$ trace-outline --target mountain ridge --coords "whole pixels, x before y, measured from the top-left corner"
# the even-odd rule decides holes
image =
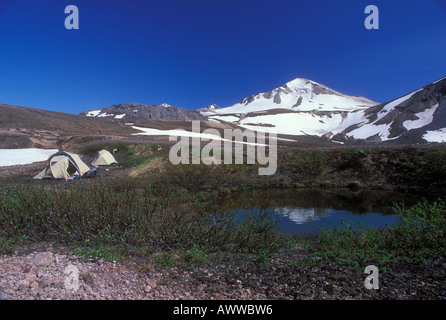
[[[89,117],[99,117],[119,119],[157,120],[175,121],[200,120],[205,121],[206,119],[201,113],[195,110],[192,110],[180,108],[164,103],[160,105],[155,104],[149,105],[139,103],[132,102],[125,104],[119,104],[97,109],[91,109],[80,114]]]
[[[423,138],[430,129],[429,142],[439,142],[444,140],[434,138],[446,135],[446,76],[394,100],[383,103],[376,103],[366,97],[346,95],[311,80],[300,78],[295,79],[282,86],[265,93],[261,93],[249,96],[233,106],[216,110],[206,110],[203,114],[212,120],[236,124],[246,128],[262,131],[266,128],[275,128],[279,134],[294,135],[312,135],[326,138],[335,142],[343,143],[349,141],[384,142],[398,139],[417,142],[423,142]],[[283,97],[291,94],[295,100],[289,98],[287,103],[283,104]],[[262,105],[255,102],[262,100]]]
[[[343,94],[326,86],[311,80],[303,78],[296,78],[279,87],[267,92],[254,94],[247,97],[238,103],[228,107],[215,110],[214,114],[245,113],[256,112],[279,108],[297,111],[309,111],[313,110],[328,111],[348,111],[365,108],[379,104],[367,98],[360,96],[356,96]],[[328,101],[331,105],[326,105]]]

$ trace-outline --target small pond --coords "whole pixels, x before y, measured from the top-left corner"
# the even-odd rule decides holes
[[[397,222],[397,218],[392,209],[393,204],[403,202],[407,205],[414,204],[423,198],[419,196],[392,192],[362,190],[358,192],[354,192],[348,189],[337,189],[325,190],[318,188],[284,190],[280,189],[271,189],[256,191],[246,191],[233,194],[225,200],[224,208],[231,211],[238,218],[251,214],[265,213],[275,221],[278,221],[276,229],[281,233],[304,235],[313,235],[318,233],[320,229],[326,227],[330,229],[337,226],[341,226],[342,222],[356,226],[360,222],[366,229],[372,227],[377,229],[391,225]]]

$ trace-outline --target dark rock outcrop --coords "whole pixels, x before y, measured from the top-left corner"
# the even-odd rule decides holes
[[[81,115],[93,117],[107,117],[119,119],[128,119],[151,120],[174,120],[178,121],[193,120],[206,120],[206,118],[196,110],[190,110],[164,104],[160,105],[148,105],[131,102],[133,103],[114,105],[96,110],[93,110],[82,112]]]

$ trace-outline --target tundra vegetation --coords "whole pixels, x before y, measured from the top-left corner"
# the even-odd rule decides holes
[[[123,175],[78,180],[66,183],[56,181],[40,183],[13,183],[9,180],[0,181],[0,252],[8,252],[23,243],[49,241],[70,246],[74,252],[90,258],[103,258],[120,261],[129,257],[139,257],[150,262],[143,265],[165,267],[206,264],[216,257],[227,256],[254,261],[259,268],[267,267],[278,255],[293,264],[338,264],[360,269],[367,265],[374,264],[385,270],[386,266],[400,262],[422,264],[431,259],[443,259],[446,251],[446,201],[440,198],[434,201],[422,201],[413,206],[395,202],[393,209],[399,218],[399,223],[384,229],[366,229],[360,225],[344,225],[331,229],[322,229],[318,235],[309,238],[282,234],[276,231],[277,222],[271,211],[245,211],[243,217],[236,217],[220,204],[232,193],[244,189],[273,186],[291,187],[298,183],[305,185],[318,185],[323,181],[332,180],[332,187],[345,186],[352,180],[360,180],[365,187],[411,191],[431,186],[436,191],[443,190],[441,178],[446,172],[446,151],[439,147],[421,149],[361,148],[343,148],[320,150],[287,150],[279,152],[279,173],[281,177],[257,177],[255,165],[172,165],[164,161],[162,167],[156,166],[153,170],[141,171],[142,167],[166,156],[154,146],[119,145],[125,169],[144,173],[134,177]],[[104,145],[86,147],[82,152],[86,154],[102,149]],[[297,254],[296,248],[304,249]]]

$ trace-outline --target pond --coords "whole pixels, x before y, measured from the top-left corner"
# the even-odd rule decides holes
[[[391,225],[397,222],[397,218],[392,209],[394,203],[404,203],[410,206],[423,198],[421,196],[392,192],[363,190],[358,192],[354,192],[348,189],[336,189],[326,190],[318,188],[306,188],[285,190],[281,189],[271,189],[256,191],[247,191],[233,194],[225,201],[224,208],[236,216],[239,221],[245,216],[263,214],[277,222],[276,230],[285,234],[313,235],[318,233],[320,229],[326,227],[330,229],[345,223],[358,226],[359,221],[366,229],[372,227],[377,229]]]

